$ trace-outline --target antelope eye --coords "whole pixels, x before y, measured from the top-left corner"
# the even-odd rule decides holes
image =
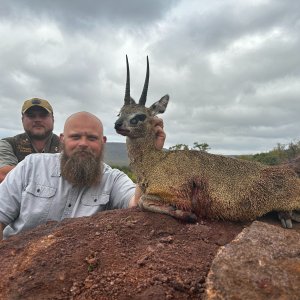
[[[139,121],[144,121],[146,119],[146,115],[144,114],[141,114],[137,115],[133,118],[130,120],[130,122],[132,125],[136,125]]]
[[[135,117],[130,120],[130,124],[135,125],[139,122],[138,121],[136,117]]]

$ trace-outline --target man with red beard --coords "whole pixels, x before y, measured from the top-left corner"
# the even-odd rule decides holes
[[[24,102],[21,112],[22,114],[22,123],[25,132],[12,137],[3,138],[0,142],[0,182],[2,182],[9,171],[11,170],[28,155],[32,153],[55,153],[59,152],[59,137],[52,132],[54,123],[53,111],[52,107],[48,101],[40,98],[32,98]]]
[[[60,221],[66,218],[89,216],[104,210],[132,207],[137,205],[141,192],[129,178],[126,174],[116,169],[112,169],[102,161],[104,146],[106,138],[103,134],[103,126],[101,121],[93,114],[86,112],[80,112],[70,116],[65,122],[64,131],[61,135],[62,153],[56,154],[41,154],[29,155],[10,172],[0,186],[0,239],[8,237],[51,220]],[[162,149],[165,138],[165,134],[162,128],[162,120],[157,118],[153,126],[157,137],[156,148]]]

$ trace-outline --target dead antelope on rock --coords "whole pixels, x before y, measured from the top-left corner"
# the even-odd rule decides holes
[[[300,209],[300,180],[294,171],[287,167],[281,166],[266,166],[262,164],[223,156],[210,154],[203,151],[191,150],[185,150],[165,151],[156,149],[154,132],[150,120],[160,113],[164,113],[170,97],[166,95],[149,107],[145,106],[147,95],[149,79],[149,64],[147,56],[147,71],[143,90],[138,104],[130,97],[130,78],[128,60],[126,55],[127,69],[127,77],[124,104],[120,112],[119,117],[115,123],[115,128],[118,133],[127,137],[126,141],[130,165],[137,178],[137,182],[143,193],[139,203],[140,207],[145,210],[166,214],[185,221],[195,221],[200,218],[220,219],[234,221],[251,221],[272,211],[277,211],[283,227],[292,228],[292,220],[300,222],[300,214],[295,211]]]

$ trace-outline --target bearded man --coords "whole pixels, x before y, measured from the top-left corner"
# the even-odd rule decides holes
[[[101,121],[93,114],[86,112],[80,112],[70,116],[65,122],[64,131],[60,136],[62,148],[62,153],[52,154],[39,154],[29,155],[10,172],[0,186],[0,239],[5,238],[37,226],[51,220],[60,221],[66,218],[89,216],[104,210],[133,207],[137,205],[141,192],[129,178],[126,174],[105,164],[102,159],[106,138],[103,134],[103,126]],[[162,120],[157,118],[153,127],[157,137],[156,148],[162,149],[165,138],[165,134],[162,128]]]
[[[46,100],[38,98],[31,98],[33,99],[26,100],[23,105],[21,110],[23,127],[25,132],[12,137],[3,138],[0,142],[0,182],[2,182],[9,171],[11,170],[28,155],[32,153],[59,153],[59,137],[53,133],[54,119],[52,105]]]

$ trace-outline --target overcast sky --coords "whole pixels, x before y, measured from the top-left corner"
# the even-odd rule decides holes
[[[212,153],[231,154],[254,153],[269,151],[279,143],[287,144],[300,138],[300,0],[294,0],[181,0],[68,0],[0,0],[0,137],[11,136],[22,132],[21,107],[25,99],[36,97],[48,99],[54,108],[55,124],[54,132],[58,134],[62,131],[65,118],[76,111],[90,111],[102,119],[109,142],[125,142],[125,138],[116,134],[113,127],[119,111],[123,104],[126,75],[125,54],[129,57],[131,76],[131,96],[138,100],[144,83],[147,54],[150,62],[150,78],[147,107],[167,93],[171,96],[166,112],[161,116],[164,120],[167,136],[166,147],[181,143],[192,146],[194,142],[208,143]]]

